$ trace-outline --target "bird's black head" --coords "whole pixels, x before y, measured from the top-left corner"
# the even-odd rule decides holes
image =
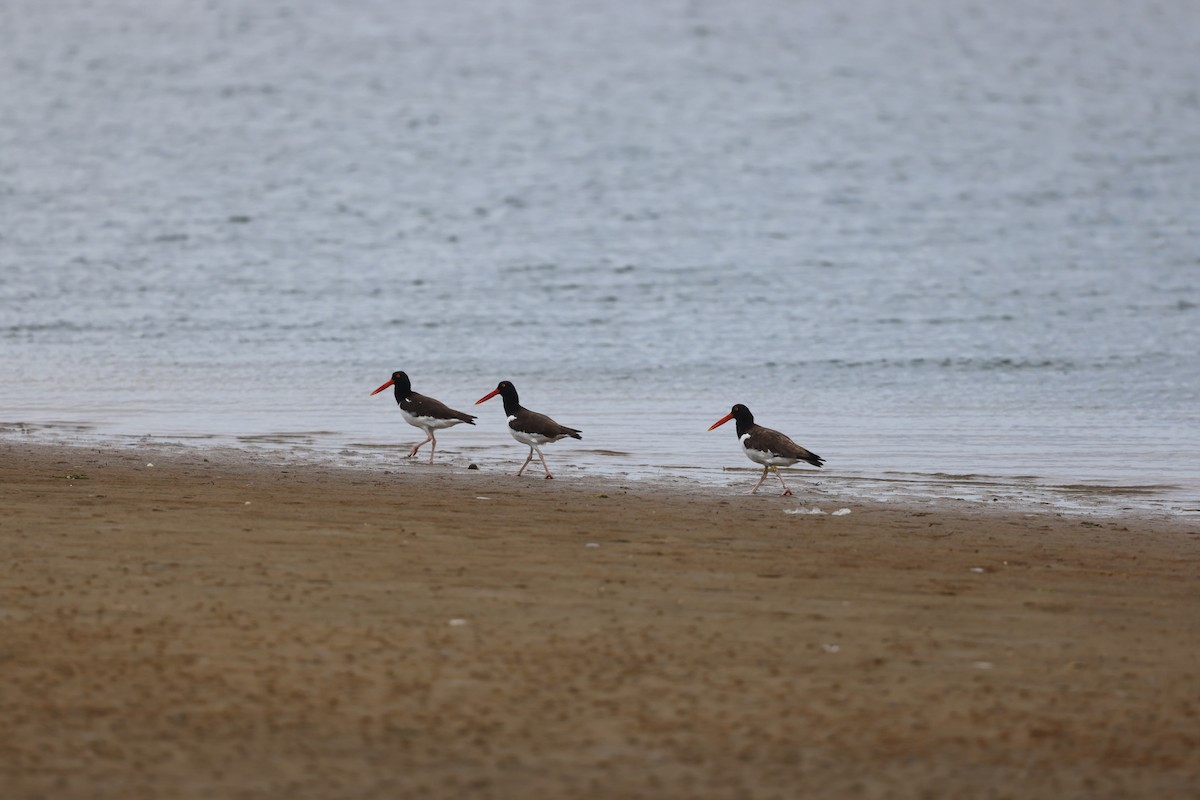
[[[731,409],[730,413],[712,425],[708,430],[712,430],[722,425],[731,420],[735,420],[738,433],[739,436],[754,424],[754,419],[753,415],[747,407],[741,404],[735,404]]]
[[[500,382],[494,390],[483,397],[476,401],[476,405],[480,404],[490,399],[498,394],[502,397],[506,413],[511,413],[519,407],[518,395],[514,385],[510,382],[505,380]]]
[[[395,371],[390,379],[374,391],[372,395],[376,394],[391,386],[395,386],[397,402],[406,397],[412,392],[410,380],[406,373],[402,371]]]

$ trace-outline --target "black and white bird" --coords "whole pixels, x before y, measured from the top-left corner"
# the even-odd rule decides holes
[[[402,415],[407,423],[423,430],[427,438],[414,445],[406,457],[411,459],[426,442],[431,442],[429,463],[433,463],[436,446],[434,431],[444,429],[463,423],[474,424],[475,416],[451,409],[438,400],[416,393],[412,389],[409,377],[402,371],[395,371],[389,380],[371,393],[372,397],[390,386],[394,386],[394,394]]]
[[[756,493],[766,477],[769,470],[774,470],[784,489],[783,496],[792,495],[792,491],[786,486],[778,468],[782,466],[792,466],[801,460],[819,468],[823,465],[824,459],[799,445],[783,433],[755,424],[753,415],[745,405],[735,404],[730,413],[709,427],[709,432],[731,420],[736,420],[736,432],[748,459],[764,466],[763,474],[751,493]]]
[[[549,417],[529,410],[520,405],[517,392],[513,384],[508,381],[501,381],[495,389],[477,401],[476,406],[499,394],[502,398],[510,433],[515,440],[530,447],[530,452],[516,476],[520,476],[536,452],[540,459],[546,474],[545,479],[553,478],[547,466],[541,449],[542,445],[569,437],[581,440],[581,431],[561,425]]]

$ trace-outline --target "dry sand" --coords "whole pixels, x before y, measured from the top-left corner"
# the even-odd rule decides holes
[[[963,504],[920,509],[855,504],[849,516],[788,516],[796,501],[720,488],[698,493],[409,465],[385,472],[221,460],[215,452],[51,448],[9,440],[0,444],[0,792],[3,798],[770,798],[827,797],[1193,798],[1200,795],[1200,536],[1183,521],[1036,516]]]

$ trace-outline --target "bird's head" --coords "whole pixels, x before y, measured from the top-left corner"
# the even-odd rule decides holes
[[[709,431],[710,431],[732,420],[736,420],[738,424],[739,429],[752,425],[754,418],[752,414],[748,408],[741,404],[736,404],[731,408],[731,412],[710,426]]]
[[[406,373],[402,371],[397,371],[392,374],[390,379],[371,393],[371,396],[375,395],[389,387],[394,385],[398,387],[403,395],[407,395],[411,390],[410,380]]]

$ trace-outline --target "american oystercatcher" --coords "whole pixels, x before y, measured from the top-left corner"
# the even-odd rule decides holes
[[[508,381],[501,381],[495,389],[477,401],[476,405],[483,403],[498,394],[502,397],[510,433],[515,440],[530,447],[530,452],[516,476],[520,476],[528,465],[536,451],[546,472],[545,479],[552,479],[540,447],[545,444],[569,437],[581,440],[581,431],[561,425],[547,416],[528,410],[520,405],[517,392],[513,384]]]
[[[800,461],[804,461],[817,467],[822,467],[824,459],[800,446],[781,432],[755,424],[753,415],[745,405],[735,404],[730,413],[709,427],[709,432],[731,420],[736,420],[736,431],[745,453],[749,459],[764,466],[763,474],[751,493],[756,493],[770,470],[774,470],[784,489],[783,496],[793,495],[785,483],[777,467],[790,466]]]
[[[474,424],[475,416],[451,409],[437,400],[412,391],[410,380],[404,371],[395,371],[389,380],[371,393],[372,397],[390,386],[395,386],[394,394],[404,419],[411,425],[422,429],[428,437],[413,446],[406,458],[414,457],[421,446],[427,442],[431,443],[429,463],[433,463],[436,446],[434,431],[454,426],[461,423]]]

